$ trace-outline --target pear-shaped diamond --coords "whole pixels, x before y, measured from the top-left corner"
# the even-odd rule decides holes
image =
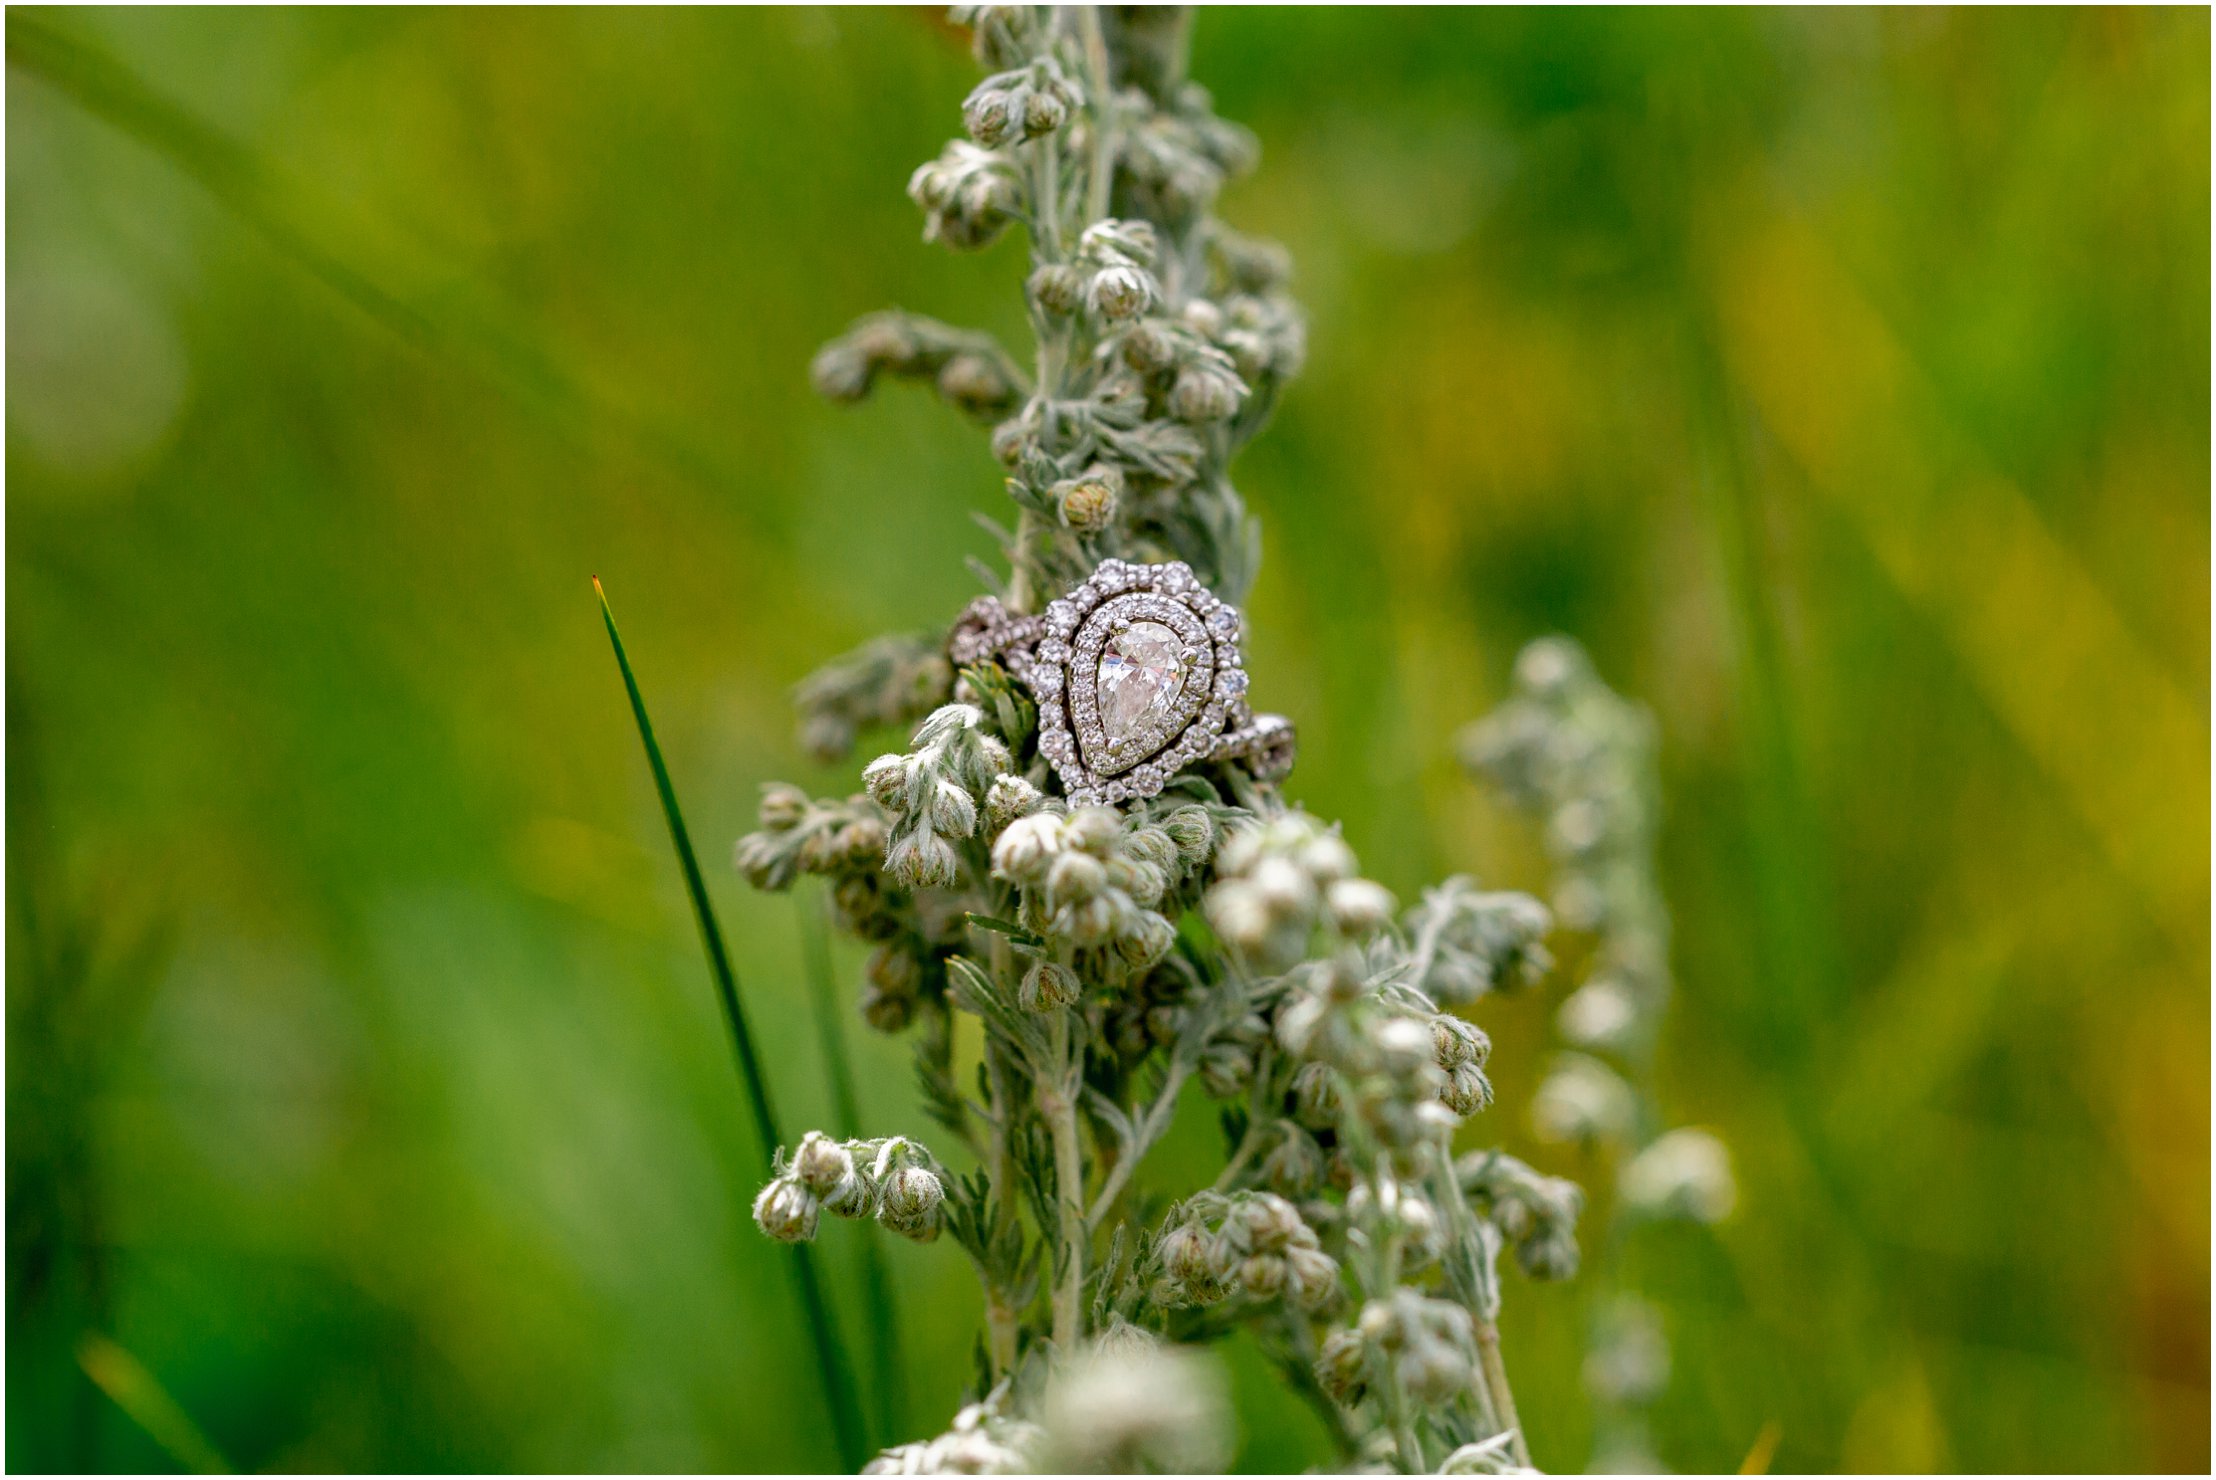
[[[1157,735],[1164,720],[1171,714],[1185,680],[1184,642],[1169,626],[1153,621],[1136,621],[1108,638],[1098,666],[1097,696],[1101,727],[1111,750],[1120,749],[1143,735]]]

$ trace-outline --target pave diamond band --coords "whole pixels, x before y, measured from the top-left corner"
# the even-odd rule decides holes
[[[1208,759],[1242,758],[1261,780],[1278,780],[1290,771],[1297,750],[1293,726],[1280,715],[1256,716],[1247,703],[1239,611],[1207,591],[1183,562],[1140,566],[1111,558],[1037,617],[1012,614],[993,596],[970,603],[949,640],[949,655],[958,667],[996,656],[1039,702],[1041,753],[1050,761],[1072,801],[1110,803],[1156,795],[1184,767]]]

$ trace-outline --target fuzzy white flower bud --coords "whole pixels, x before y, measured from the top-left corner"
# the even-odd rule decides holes
[[[1490,1082],[1482,1071],[1473,1063],[1463,1062],[1445,1071],[1446,1079],[1439,1092],[1440,1102],[1456,1115],[1464,1117],[1478,1113],[1490,1103],[1492,1094]]]
[[[1174,838],[1161,826],[1149,825],[1136,828],[1123,839],[1124,854],[1136,863],[1142,864],[1166,877],[1178,865],[1180,851]]]
[[[1349,1409],[1368,1392],[1370,1345],[1361,1330],[1337,1330],[1324,1341],[1313,1367],[1319,1386],[1336,1402]]]
[[[879,1192],[877,1216],[880,1224],[889,1230],[917,1242],[928,1243],[938,1237],[941,1223],[940,1206],[944,1197],[944,1187],[937,1175],[921,1166],[903,1165],[893,1169],[883,1179]]]
[[[1638,1113],[1633,1091],[1614,1070],[1599,1061],[1582,1055],[1564,1054],[1533,1095],[1530,1110],[1533,1128],[1543,1141],[1586,1143],[1624,1140],[1631,1134]]]
[[[820,1132],[812,1131],[805,1134],[791,1158],[790,1173],[804,1186],[819,1198],[834,1191],[853,1171],[852,1157],[843,1145]]]
[[[1016,819],[1005,828],[994,845],[992,857],[995,875],[1012,883],[1031,884],[1039,882],[1046,867],[1062,850],[1063,819],[1055,814],[1040,812]]]
[[[1141,910],[1116,937],[1117,952],[1134,970],[1150,967],[1163,960],[1175,944],[1176,929],[1163,915],[1149,910]]]
[[[964,128],[978,144],[995,148],[1010,139],[1021,124],[1019,101],[1011,90],[981,84],[963,104]]]
[[[1325,1170],[1323,1153],[1313,1137],[1293,1122],[1280,1121],[1276,1143],[1260,1162],[1259,1171],[1265,1183],[1274,1191],[1287,1196],[1297,1196],[1314,1188],[1321,1180]]]
[[[1626,1205],[1654,1218],[1678,1217],[1713,1224],[1729,1216],[1737,1202],[1737,1190],[1728,1150],[1712,1133],[1696,1128],[1682,1128],[1665,1133],[1639,1153],[1621,1174],[1620,1187]]]
[[[953,887],[960,879],[960,858],[950,844],[933,832],[919,830],[903,834],[888,847],[885,870],[896,882],[909,889]]]
[[[1556,1021],[1565,1039],[1580,1047],[1595,1050],[1619,1050],[1633,1041],[1638,1025],[1638,1008],[1631,994],[1622,984],[1610,978],[1597,978],[1586,983],[1565,1000],[1558,1011]]]
[[[882,806],[895,809],[905,808],[910,772],[907,756],[895,752],[878,756],[863,770],[862,779],[867,794]]]
[[[1408,1074],[1431,1062],[1434,1054],[1431,1031],[1426,1023],[1407,1017],[1396,1017],[1378,1025],[1371,1039],[1382,1067],[1389,1073]]]
[[[1301,847],[1297,856],[1297,863],[1318,882],[1326,884],[1354,876],[1359,866],[1352,850],[1335,830],[1319,833]]]
[[[1260,890],[1247,881],[1234,879],[1222,882],[1209,892],[1206,901],[1206,914],[1211,924],[1227,943],[1242,951],[1254,951],[1266,943],[1273,924],[1272,912]]]
[[[1196,867],[1205,863],[1215,844],[1215,828],[1205,809],[1196,805],[1178,808],[1162,820],[1161,826],[1175,844],[1179,855],[1189,867]]]
[[[1238,1044],[1226,1041],[1220,1041],[1211,1045],[1203,1054],[1198,1071],[1205,1092],[1216,1099],[1231,1099],[1243,1094],[1251,1082],[1255,1068],[1253,1053]]]
[[[1044,803],[1044,795],[1023,776],[1007,773],[995,778],[986,792],[984,813],[987,830],[997,835],[1012,822],[1033,812]]]
[[[1061,316],[1072,312],[1082,303],[1085,289],[1085,277],[1079,270],[1067,264],[1056,263],[1039,266],[1029,277],[1026,287],[1033,301],[1046,313]]]
[[[819,1214],[819,1201],[795,1179],[785,1176],[773,1180],[763,1188],[753,1205],[754,1218],[763,1233],[779,1242],[804,1242],[815,1238]]]
[[[1063,522],[1072,529],[1091,531],[1105,528],[1114,520],[1119,504],[1121,477],[1110,469],[1096,468],[1080,478],[1059,481],[1048,488],[1049,495],[1055,502]]]
[[[977,814],[975,801],[964,788],[952,780],[942,779],[934,786],[930,809],[930,824],[933,831],[946,838],[969,837],[975,830]]]
[[[1284,1258],[1267,1254],[1254,1254],[1241,1261],[1235,1277],[1241,1288],[1254,1297],[1266,1299],[1276,1296],[1284,1287],[1287,1275],[1287,1267]]]
[[[1145,313],[1156,300],[1159,291],[1151,275],[1141,268],[1125,264],[1112,264],[1095,273],[1087,287],[1087,306],[1096,317],[1111,321],[1133,319]]]
[[[1224,420],[1235,413],[1245,398],[1247,386],[1224,364],[1192,363],[1179,370],[1169,398],[1170,412],[1181,421],[1198,425]]]
[[[1222,1384],[1212,1363],[1184,1347],[1131,1348],[1116,1350],[1090,1349],[1075,1355],[1050,1377],[1040,1405],[1043,1434],[1038,1470],[1086,1474],[1215,1473],[1229,1457],[1229,1424]]]
[[[1491,1046],[1489,1038],[1478,1026],[1454,1015],[1441,1013],[1430,1019],[1435,1062],[1443,1069],[1450,1070],[1463,1065],[1482,1065],[1489,1055]]]
[[[1305,1064],[1295,1073],[1292,1088],[1297,1114],[1304,1125],[1314,1129],[1325,1129],[1335,1125],[1341,1106],[1336,1073],[1328,1066],[1318,1061]]]
[[[1103,807],[1080,807],[1069,813],[1066,825],[1066,842],[1069,847],[1098,855],[1104,853],[1113,845],[1121,831],[1122,819],[1114,809]]]
[[[1397,903],[1390,891],[1374,881],[1360,878],[1344,878],[1331,883],[1326,890],[1326,907],[1335,928],[1348,936],[1365,936],[1384,928],[1393,918]]]
[[[1319,1248],[1294,1247],[1284,1256],[1288,1282],[1287,1293],[1294,1303],[1307,1310],[1317,1310],[1328,1306],[1340,1292],[1340,1272],[1336,1262]]]
[[[1211,1282],[1215,1277],[1212,1265],[1209,1236],[1199,1225],[1184,1223],[1163,1233],[1156,1246],[1157,1256],[1171,1279],[1188,1288],[1199,1288]]]
[[[808,794],[793,786],[782,783],[772,783],[764,787],[757,814],[760,827],[773,831],[786,831],[797,825],[807,816],[810,806]]]
[[[1250,879],[1258,899],[1273,919],[1282,920],[1305,914],[1315,908],[1315,887],[1309,874],[1285,857],[1270,856],[1260,860],[1251,871]]]
[[[1075,973],[1066,966],[1050,961],[1034,961],[1023,977],[1018,989],[1018,1004],[1027,1011],[1042,1012],[1069,1006],[1077,1002],[1082,994],[1082,985]]]

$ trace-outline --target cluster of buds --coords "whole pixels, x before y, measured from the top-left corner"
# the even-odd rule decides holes
[[[919,167],[911,177],[907,193],[926,213],[925,241],[937,241],[957,250],[976,250],[989,245],[1003,233],[1020,201],[1016,170],[1006,156],[960,139],[948,143],[938,158]]]
[[[1117,336],[1114,347],[1124,365],[1146,383],[1178,421],[1197,426],[1226,420],[1236,414],[1249,399],[1250,389],[1228,344],[1239,331],[1226,332],[1224,311],[1206,299],[1194,299],[1185,304],[1175,318],[1155,316],[1137,322]]]
[[[1166,1306],[1215,1304],[1240,1294],[1259,1300],[1283,1299],[1300,1309],[1314,1312],[1329,1307],[1340,1291],[1338,1264],[1321,1247],[1317,1234],[1291,1202],[1271,1192],[1247,1192],[1227,1195],[1210,1192],[1193,1197],[1174,1211],[1154,1250],[1163,1275],[1156,1303]]]
[[[793,694],[801,747],[817,761],[830,762],[846,758],[863,729],[911,725],[947,700],[955,674],[946,656],[944,633],[917,633],[877,638],[824,666],[797,686]]]
[[[1129,137],[1121,161],[1132,187],[1154,213],[1169,221],[1183,221],[1209,211],[1226,183],[1251,171],[1258,157],[1259,147],[1249,131],[1216,116],[1207,89],[1189,82],[1175,90],[1160,109],[1148,109]]]
[[[963,123],[971,138],[984,147],[994,148],[1044,136],[1064,126],[1082,103],[1081,96],[1052,56],[1037,57],[1026,66],[987,77],[974,88],[963,104]]]
[[[1566,924],[1610,938],[1658,929],[1660,908],[1651,885],[1653,841],[1658,819],[1654,725],[1647,711],[1609,691],[1580,647],[1563,637],[1532,642],[1517,658],[1513,698],[1465,732],[1459,744],[1465,765],[1497,786],[1508,800],[1543,819],[1547,846],[1557,865],[1555,904]]]
[[[1037,1426],[1008,1416],[1003,1411],[1007,1396],[1005,1385],[984,1401],[960,1408],[947,1432],[929,1440],[899,1445],[884,1450],[864,1466],[861,1473],[868,1475],[1002,1475],[1032,1473],[1037,1467],[1034,1456],[1040,1448],[1041,1432]]]
[[[1125,1324],[1115,1327],[1056,1367],[1040,1400],[1039,1470],[1064,1474],[1199,1474],[1220,1472],[1229,1456],[1230,1423],[1220,1376],[1208,1362]]]
[[[1173,817],[1158,824],[1135,816],[1128,820],[1112,808],[1082,807],[1072,810],[1040,809],[1014,819],[1001,831],[992,848],[993,876],[1019,889],[1019,922],[1056,944],[1089,954],[1087,960],[1120,977],[1160,962],[1175,941],[1175,928],[1159,908],[1197,863],[1190,846],[1206,829],[1206,814],[1195,806],[1196,817]]]
[[[1276,1042],[1301,1065],[1292,1083],[1297,1111],[1303,1122],[1321,1130],[1352,1124],[1404,1168],[1413,1168],[1425,1148],[1490,1102],[1491,1087],[1482,1070],[1491,1044],[1480,1028],[1454,1015],[1435,1012],[1409,994],[1389,990],[1396,968],[1389,965],[1381,976],[1364,976],[1364,958],[1348,950],[1323,960],[1303,963],[1289,975],[1289,990],[1276,1018]]]
[[[1088,313],[1099,323],[1114,324],[1136,320],[1164,298],[1162,286],[1152,271],[1159,246],[1150,223],[1109,218],[1092,223],[1080,236],[1074,262],[1082,281],[1081,302]]]
[[[1492,1089],[1483,1069],[1491,1051],[1490,1037],[1474,1024],[1451,1014],[1440,1013],[1430,1019],[1435,1060],[1444,1078],[1439,1094],[1442,1102],[1458,1116],[1468,1117],[1491,1103]]]
[[[990,420],[1007,414],[1022,394],[1025,379],[1001,347],[987,335],[960,330],[920,315],[891,311],[866,316],[816,354],[810,373],[818,392],[835,401],[854,402],[868,396],[880,375],[930,382],[945,402],[972,416]]]
[[[871,951],[864,965],[864,984],[859,1005],[860,1014],[869,1026],[884,1033],[900,1033],[912,1023],[921,1003],[933,994],[932,987],[943,987],[943,968],[934,952],[920,948],[911,937],[881,943]]]
[[[1306,356],[1305,323],[1282,295],[1262,296],[1236,292],[1220,300],[1198,299],[1186,305],[1180,322],[1203,341],[1209,354],[1185,360],[1186,368],[1208,361],[1230,371],[1239,378],[1240,404],[1257,391],[1269,392],[1298,373]]]
[[[1403,926],[1410,940],[1411,984],[1440,1002],[1466,1005],[1494,990],[1509,990],[1539,981],[1553,964],[1543,942],[1552,922],[1546,909],[1525,893],[1480,890],[1470,878],[1457,875],[1425,891],[1422,901],[1408,912]]]
[[[1398,1249],[1403,1274],[1419,1272],[1435,1267],[1444,1251],[1447,1232],[1440,1213],[1417,1184],[1386,1174],[1358,1182],[1350,1191],[1345,1202],[1345,1217],[1349,1224],[1363,1226],[1373,1241],[1392,1240]]]
[[[1389,1376],[1410,1399],[1425,1404],[1444,1403],[1469,1390],[1476,1372],[1474,1329],[1470,1314],[1462,1306],[1404,1287],[1366,1303],[1354,1328],[1334,1333],[1323,1345],[1314,1369],[1320,1383],[1344,1404],[1357,1402],[1380,1376]]]
[[[899,1136],[882,1140],[839,1142],[818,1132],[809,1132],[758,1195],[753,1210],[756,1223],[767,1236],[785,1243],[813,1240],[822,1211],[849,1218],[875,1218],[883,1227],[913,1241],[928,1243],[939,1236],[945,1188],[935,1160],[920,1145]]]
[[[1316,1191],[1325,1181],[1330,1171],[1330,1160],[1314,1134],[1295,1120],[1280,1118],[1271,1129],[1268,1147],[1257,1163],[1260,1180],[1272,1191],[1288,1198],[1300,1198]]]
[[[1015,68],[1042,49],[1046,39],[1042,34],[1040,8],[1027,5],[964,5],[951,6],[947,14],[950,22],[971,32],[972,53],[981,66],[1002,70]]]
[[[1552,637],[1532,644],[1518,657],[1511,700],[1465,732],[1461,747],[1465,764],[1542,822],[1545,844],[1555,863],[1554,902],[1565,924],[1594,933],[1593,970],[1557,1011],[1557,1031],[1577,1051],[1558,1055],[1530,1104],[1534,1128],[1544,1140],[1576,1143],[1616,1160],[1615,1229],[1639,1220],[1685,1219],[1711,1224],[1730,1214],[1738,1194],[1726,1148],[1705,1130],[1679,1129],[1656,1134],[1659,1115],[1645,1088],[1670,991],[1668,915],[1655,874],[1655,835],[1660,811],[1653,721],[1643,709],[1610,692],[1576,643]],[[1620,1288],[1621,1270],[1605,1267],[1595,1272],[1608,1294],[1585,1373],[1599,1406],[1595,1465],[1655,1468],[1643,1407],[1659,1395],[1668,1373],[1668,1346],[1654,1312]]]
[[[985,713],[972,704],[954,703],[934,711],[915,731],[912,752],[882,755],[865,769],[863,779],[870,796],[886,809],[892,824],[885,856],[885,872],[906,888],[953,888],[962,878],[962,856],[957,845],[976,834],[979,801],[1012,765],[1006,745],[985,727]]]
[[[886,845],[888,830],[884,812],[868,795],[855,795],[840,801],[819,801],[787,783],[766,784],[758,811],[759,830],[743,836],[735,846],[734,861],[739,872],[757,889],[782,892],[803,872],[837,879],[859,874],[875,875]]]
[[[1456,1182],[1481,1215],[1496,1227],[1526,1274],[1534,1279],[1559,1280],[1573,1277],[1580,1261],[1575,1227],[1583,1206],[1583,1190],[1572,1181],[1542,1174],[1516,1158],[1493,1150],[1467,1153],[1455,1163]]]
[[[1294,811],[1239,829],[1226,839],[1218,856],[1217,881],[1204,900],[1207,917],[1224,941],[1259,969],[1281,971],[1306,958],[1320,928],[1336,939],[1361,940],[1391,923],[1395,901],[1383,886],[1357,875],[1357,859],[1335,828],[1328,828],[1306,813]]]

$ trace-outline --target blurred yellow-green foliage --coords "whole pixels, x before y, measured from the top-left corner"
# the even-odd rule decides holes
[[[1020,336],[1015,245],[968,260],[923,247],[901,182],[951,131],[974,70],[958,36],[925,11],[14,10],[7,16],[7,1466],[163,1468],[198,1459],[281,1469],[783,1469],[832,1459],[777,1250],[745,1218],[760,1162],[587,578],[607,581],[702,846],[716,863],[770,777],[842,789],[852,773],[800,758],[783,695],[812,665],[881,630],[942,622],[972,593],[973,511],[1004,506],[982,437],[917,397],[840,413],[810,399],[806,359],[854,314],[896,303]],[[1744,1184],[1734,1220],[1633,1243],[1634,1276],[1669,1308],[1677,1357],[1658,1442],[1680,1466],[1731,1469],[1770,1434],[1778,1469],[2207,1469],[2209,1457],[2210,20],[2203,11],[1409,12],[1207,12],[1194,69],[1267,151],[1226,214],[1290,244],[1313,320],[1312,366],[1239,472],[1268,533],[1249,664],[1305,741],[1296,787],[1404,897],[1447,870],[1540,887],[1536,840],[1456,774],[1450,735],[1499,698],[1524,640],[1564,629],[1661,723],[1680,993],[1663,1058],[1668,1113],[1728,1137]],[[827,1118],[791,899],[752,897],[720,866],[713,880],[791,1125]],[[1579,1290],[1512,1284],[1505,1340],[1541,1464],[1583,1463]],[[969,1371],[974,1299],[957,1252],[889,1248],[907,1319],[911,1430],[934,1429]],[[1488,1003],[1502,1104],[1471,1129],[1522,1146],[1548,1003]],[[1232,1352],[1250,1466],[1300,1466],[1312,1431],[1251,1352]],[[876,1129],[918,1127],[901,1051],[852,1029]],[[1164,1163],[1200,1165],[1213,1134],[1197,1104]],[[850,1319],[856,1227],[824,1245]]]

